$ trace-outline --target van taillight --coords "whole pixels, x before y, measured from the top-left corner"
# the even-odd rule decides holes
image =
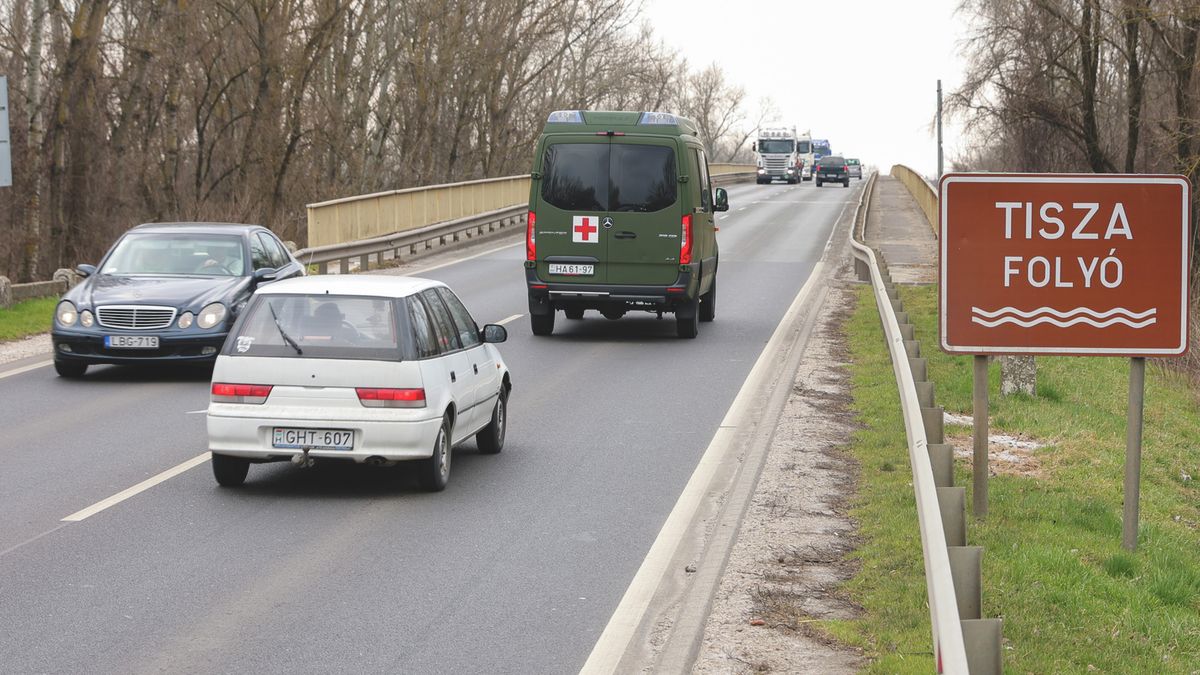
[[[535,237],[536,215],[534,211],[529,211],[527,219],[527,239],[526,244],[527,256],[527,260],[532,261],[536,261],[536,246]]]
[[[422,408],[426,406],[425,390],[423,388],[411,389],[377,388],[356,388],[356,392],[362,405],[368,407],[383,407]]]
[[[691,214],[687,214],[682,217],[681,230],[681,235],[680,256],[679,260],[680,264],[690,264],[692,260],[693,232],[693,220]]]
[[[233,403],[260,404],[265,402],[271,393],[273,386],[267,385],[220,383],[214,382],[211,386],[211,398],[212,402]]]

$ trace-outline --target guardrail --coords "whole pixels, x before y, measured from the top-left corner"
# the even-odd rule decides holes
[[[925,215],[926,219],[934,233],[935,239],[938,235],[938,197],[936,189],[918,173],[907,166],[898,164],[892,166],[890,174],[901,181],[908,189]]]
[[[865,235],[866,216],[878,174],[872,174],[860,200],[861,219],[851,230],[850,242],[860,278],[872,284],[899,390],[907,440],[922,547],[934,652],[938,673],[1000,673],[1000,620],[980,618],[980,565],[982,549],[965,546],[965,495],[963,488],[953,488],[953,455],[951,447],[941,444],[942,410],[933,406],[932,386],[924,382],[919,395],[916,380],[925,380],[925,361],[919,358],[919,347],[904,314],[905,331],[897,314],[903,310],[895,288],[873,249],[857,240]],[[936,432],[935,445],[930,446],[927,426]],[[955,547],[948,547],[947,529],[953,533]],[[937,475],[931,453],[937,457]],[[922,394],[929,405],[923,405]]]

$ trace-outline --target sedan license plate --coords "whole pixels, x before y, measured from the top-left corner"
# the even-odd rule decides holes
[[[159,349],[159,336],[105,336],[104,343],[106,348],[123,349]]]
[[[590,264],[555,264],[553,263],[549,265],[549,273],[554,275],[577,276],[589,276],[594,274],[594,265]]]
[[[353,450],[354,432],[349,430],[323,429],[288,428],[275,427],[273,431],[273,448],[301,449]]]

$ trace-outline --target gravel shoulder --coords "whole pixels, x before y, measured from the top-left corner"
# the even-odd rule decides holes
[[[855,425],[849,406],[851,399],[843,325],[854,303],[848,265],[843,264],[829,290],[822,318],[808,343],[749,508],[723,574],[705,630],[701,650],[692,672],[699,674],[768,672],[851,674],[866,664],[861,654],[827,639],[813,625],[820,620],[854,618],[858,610],[838,588],[857,571],[847,556],[855,547],[855,524],[847,514],[858,471],[855,461],[842,450],[849,444]]]
[[[44,356],[49,359],[52,355],[52,347],[49,332],[7,342],[0,342],[0,364],[5,364],[24,359],[37,356]]]

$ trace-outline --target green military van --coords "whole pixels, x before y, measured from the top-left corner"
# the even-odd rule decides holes
[[[586,310],[596,310],[610,320],[635,310],[675,314],[678,337],[695,338],[701,322],[715,319],[719,257],[713,214],[729,209],[725,189],[711,187],[706,157],[694,122],[663,112],[559,111],[551,113],[536,147],[529,206],[525,264],[532,332],[537,335],[551,335],[559,309],[570,319],[582,319]]]

